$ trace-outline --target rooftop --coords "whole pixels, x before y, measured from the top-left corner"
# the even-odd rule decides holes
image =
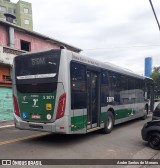
[[[71,45],[58,40],[45,35],[41,34],[37,32],[25,29],[19,26],[9,22],[4,21],[0,19],[0,25],[10,26],[17,30],[28,34],[42,39],[48,41],[52,42],[56,44],[61,45],[65,47],[69,50],[71,50],[75,52],[79,52],[78,53],[82,51],[82,49],[76,47]]]

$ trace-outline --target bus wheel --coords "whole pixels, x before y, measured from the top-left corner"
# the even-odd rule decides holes
[[[144,117],[143,115],[142,120],[145,120],[147,117],[148,111],[147,106],[145,106],[144,111]]]
[[[104,125],[103,132],[106,134],[110,133],[112,131],[114,123],[114,117],[112,112],[110,111],[108,111],[107,114],[106,120]]]

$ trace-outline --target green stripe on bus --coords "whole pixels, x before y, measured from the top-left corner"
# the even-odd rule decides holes
[[[106,112],[101,112],[100,117],[100,122],[103,122],[101,121],[105,122],[106,118]]]
[[[72,126],[71,131],[77,131],[81,129],[86,128],[87,118],[87,116],[85,115],[81,115],[83,116],[77,116],[71,117],[71,124],[73,127]],[[116,118],[114,119],[120,119],[128,117],[133,111],[131,108],[127,109],[129,108],[125,109],[115,110]],[[106,112],[101,112],[100,117],[100,122],[103,122],[101,121],[105,122],[106,118]]]
[[[81,129],[86,128],[87,116],[85,115],[81,115],[83,116],[79,116],[71,117],[71,125],[73,126],[74,124],[74,127],[71,128],[71,131],[76,131]]]
[[[115,110],[115,115],[116,113],[115,118],[116,119],[120,119],[128,117],[133,111],[131,108],[127,109],[129,108],[125,109]]]

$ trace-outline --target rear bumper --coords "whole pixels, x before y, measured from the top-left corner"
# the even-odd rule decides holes
[[[39,131],[52,132],[56,132],[56,128],[55,123],[45,123],[47,124],[42,123],[28,122],[21,120],[21,118],[17,117],[19,116],[14,115],[14,119],[15,127],[19,129],[26,130],[32,130]]]

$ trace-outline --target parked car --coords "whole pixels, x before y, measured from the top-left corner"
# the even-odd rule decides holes
[[[157,103],[153,112],[152,120],[155,120],[160,119],[160,101],[158,104]]]
[[[154,149],[160,149],[160,120],[152,120],[152,121],[145,123],[141,131],[142,139],[146,141],[148,141],[149,146]]]

